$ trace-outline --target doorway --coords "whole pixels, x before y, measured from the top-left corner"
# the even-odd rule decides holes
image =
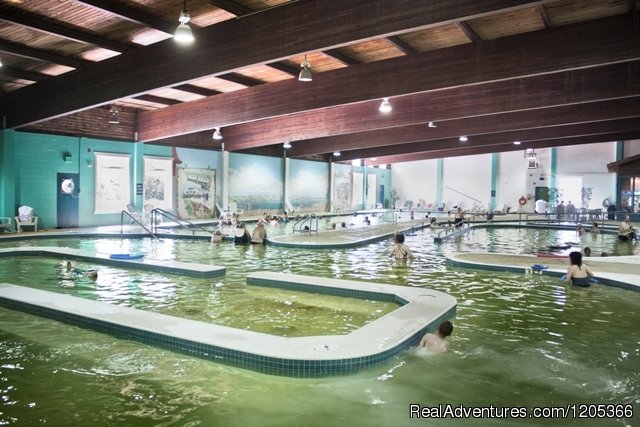
[[[79,174],[75,173],[57,173],[57,228],[77,228],[79,224]]]

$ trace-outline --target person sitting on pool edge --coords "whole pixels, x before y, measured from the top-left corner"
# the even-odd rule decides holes
[[[589,277],[593,277],[593,274],[587,266],[582,264],[582,253],[574,251],[569,254],[571,265],[567,268],[567,273],[564,280],[567,283],[571,283],[576,286],[585,287],[591,286],[590,285]]]
[[[396,234],[394,240],[395,238],[395,243],[389,255],[391,257],[400,260],[406,260],[410,257],[413,258],[412,252],[408,246],[404,244],[405,238],[404,234]]]
[[[451,321],[444,321],[439,325],[436,333],[428,333],[424,335],[420,342],[419,347],[423,347],[434,352],[440,353],[446,351],[448,348],[448,342],[444,339],[452,334],[453,328]]]

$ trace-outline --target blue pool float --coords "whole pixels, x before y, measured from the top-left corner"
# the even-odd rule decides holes
[[[534,271],[541,271],[549,268],[548,266],[537,264],[535,264],[530,268]]]
[[[123,253],[121,254],[111,254],[110,257],[112,259],[128,260],[131,259],[139,259],[145,256],[142,254],[129,254]]]

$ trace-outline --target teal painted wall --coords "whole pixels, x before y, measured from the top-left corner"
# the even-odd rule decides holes
[[[142,167],[144,154],[171,157],[171,147],[167,147],[93,139],[3,130],[0,142],[0,164],[2,168],[0,175],[0,189],[2,197],[1,216],[16,216],[18,206],[28,205],[34,208],[41,228],[55,228],[57,224],[57,173],[79,173],[79,182],[75,184],[79,190],[79,226],[95,226],[120,224],[120,214],[94,214],[95,183],[94,152],[126,154],[131,155],[131,184],[132,204],[137,205],[141,204],[142,196],[135,196],[136,183],[142,183]],[[71,154],[66,162],[64,154]]]

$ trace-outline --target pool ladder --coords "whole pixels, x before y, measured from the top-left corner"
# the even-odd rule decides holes
[[[293,233],[299,232],[300,233],[306,233],[311,234],[312,232],[317,234],[319,226],[319,220],[316,214],[306,214],[294,223],[293,228]],[[304,228],[306,225],[307,229]]]

